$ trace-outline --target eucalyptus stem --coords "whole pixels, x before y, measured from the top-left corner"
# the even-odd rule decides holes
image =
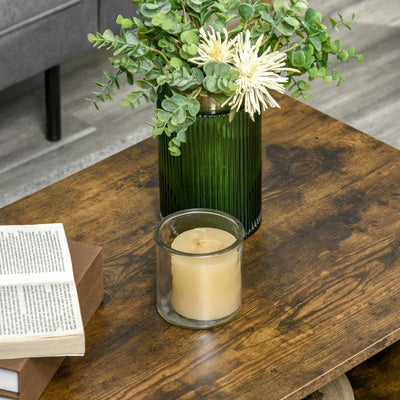
[[[190,21],[190,17],[189,19],[188,17],[185,4],[183,0],[180,0],[181,8],[182,6],[182,11],[185,23]]]
[[[199,95],[203,90],[203,88],[202,87],[198,87],[196,90],[191,93],[190,97],[193,98],[197,98]]]
[[[170,62],[168,58],[159,50],[153,47],[152,47],[147,48],[151,51],[153,51],[160,55],[165,61],[167,65],[170,65]]]

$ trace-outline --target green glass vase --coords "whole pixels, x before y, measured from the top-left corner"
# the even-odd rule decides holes
[[[232,122],[229,122],[229,110],[221,111],[212,107],[207,107],[201,110],[194,125],[190,126],[187,131],[187,141],[181,145],[181,156],[173,156],[169,153],[168,146],[169,138],[165,135],[158,136],[160,208],[162,218],[179,210],[194,208],[210,208],[226,212],[237,218],[243,225],[246,237],[250,236],[258,227],[261,221],[261,117],[257,114],[253,122],[243,109],[237,112]]]

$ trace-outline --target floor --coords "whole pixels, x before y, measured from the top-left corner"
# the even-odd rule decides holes
[[[12,202],[142,140],[150,135],[150,129],[146,123],[152,119],[154,105],[147,104],[135,111],[123,108],[117,98],[114,102],[102,105],[100,111],[95,110],[85,98],[90,96],[90,91],[96,90],[93,81],[102,79],[101,70],[110,69],[106,54],[102,51],[96,50],[61,65],[62,84],[63,139],[55,143],[46,142],[44,131],[45,127],[43,77],[39,75],[15,85],[0,92],[0,207]],[[325,0],[309,0],[310,6],[320,11],[325,16],[333,16],[340,12],[346,17],[356,14],[357,22],[351,31],[342,30],[344,47],[354,44],[357,52],[364,55],[364,63],[353,62],[343,65],[342,71],[349,74],[344,84],[338,88],[333,84],[328,85],[323,82],[313,82],[312,97],[308,104],[369,134],[391,145],[400,149],[400,139],[397,118],[400,113],[400,67],[400,4],[398,0],[386,0],[378,3],[371,0],[340,0],[329,3]],[[121,97],[129,88],[124,88],[119,96]]]

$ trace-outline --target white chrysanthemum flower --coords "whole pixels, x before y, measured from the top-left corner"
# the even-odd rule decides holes
[[[231,63],[233,59],[234,53],[234,41],[228,41],[228,33],[226,29],[224,29],[224,35],[225,39],[222,41],[220,32],[216,32],[211,26],[209,31],[205,31],[202,26],[199,31],[200,35],[200,43],[197,48],[198,52],[198,56],[189,59],[189,61],[198,65],[198,66],[202,66],[211,61],[215,61],[223,63]]]
[[[245,35],[241,33],[238,35],[236,43],[237,50],[234,56],[233,63],[234,67],[240,74],[236,81],[237,89],[234,95],[224,103],[229,105],[234,112],[239,110],[244,103],[245,110],[254,121],[254,114],[271,107],[281,107],[271,95],[269,90],[274,90],[280,93],[284,93],[285,89],[283,85],[287,81],[287,77],[279,76],[282,71],[290,71],[299,72],[291,68],[285,68],[286,53],[276,51],[272,53],[270,48],[259,56],[258,54],[264,37],[260,36],[254,46],[251,45],[250,35],[250,31],[246,31]]]

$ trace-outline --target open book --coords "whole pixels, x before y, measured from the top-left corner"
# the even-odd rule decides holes
[[[39,225],[30,225],[0,226],[0,360],[25,357],[38,357],[72,355],[83,355],[85,350],[85,338],[77,292],[67,240],[62,224],[43,224]]]

